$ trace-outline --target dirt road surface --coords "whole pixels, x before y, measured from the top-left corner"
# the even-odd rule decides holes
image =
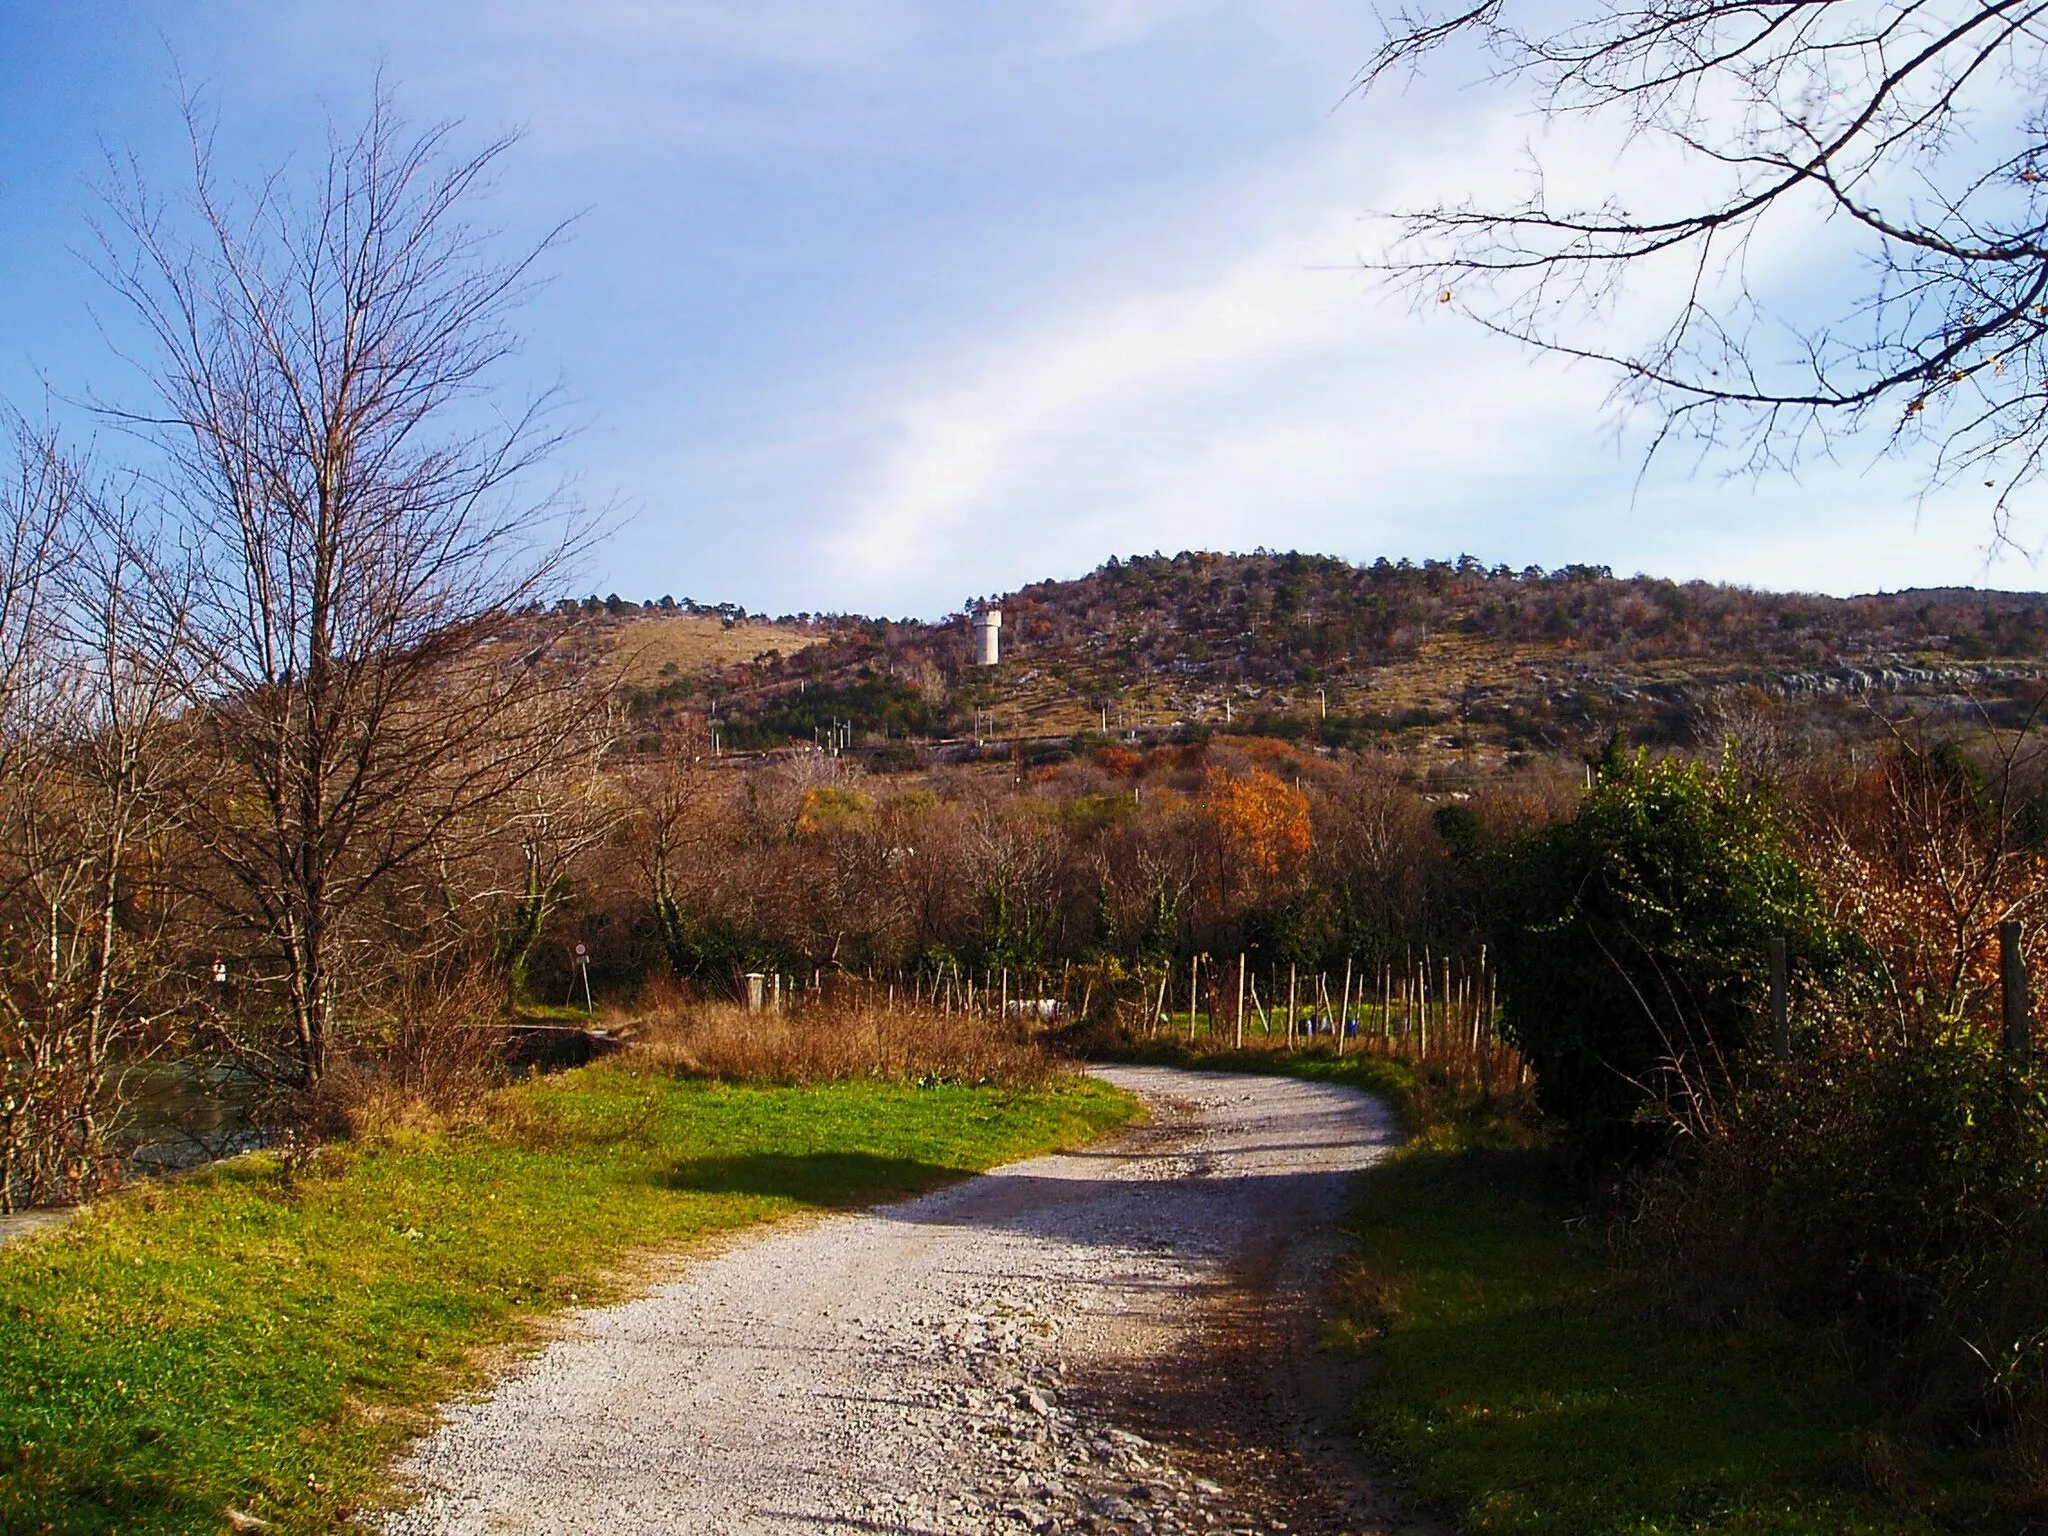
[[[1342,1364],[1315,1347],[1313,1312],[1338,1254],[1348,1177],[1377,1159],[1395,1138],[1386,1108],[1346,1089],[1286,1079],[1112,1067],[1100,1075],[1148,1101],[1152,1121],[1109,1144],[1018,1163],[910,1202],[779,1230],[696,1264],[642,1299],[576,1316],[566,1333],[486,1398],[456,1406],[402,1469],[419,1501],[385,1522],[392,1533],[703,1533],[1390,1532],[1418,1529],[1376,1498],[1339,1429],[1348,1387]]]

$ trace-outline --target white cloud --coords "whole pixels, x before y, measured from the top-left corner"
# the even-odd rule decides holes
[[[1044,15],[1064,21],[1068,30],[1067,43],[1077,50],[1090,51],[1131,45],[1198,8],[1194,0],[1066,0],[1065,4],[1044,7]]]
[[[580,454],[586,483],[647,508],[605,581],[790,608],[859,607],[920,611],[1139,548],[1299,546],[1355,556],[1457,553],[1519,563],[1577,561],[1834,589],[1981,574],[1988,514],[1968,496],[1942,498],[1916,530],[1910,472],[1818,465],[1803,484],[1724,485],[1661,466],[1637,494],[1635,451],[1614,446],[1604,373],[1529,356],[1428,305],[1417,315],[1348,268],[1377,238],[1362,210],[1515,188],[1535,124],[1494,93],[1427,90],[1337,107],[1371,30],[1355,9],[1319,0],[1061,0],[1013,9],[956,7],[944,0],[602,0],[576,7],[366,4],[351,8],[284,5],[259,12],[280,79],[342,80],[383,48],[415,111],[531,122],[524,207],[600,207],[563,259],[574,304],[553,312],[578,384],[604,428]],[[1560,196],[1648,198],[1689,172],[1629,157],[1592,129],[1540,129],[1550,188]],[[1808,222],[1750,271],[1765,285],[1831,271],[1839,252]],[[1602,323],[1625,331],[1669,292],[1669,273]],[[726,225],[699,241],[706,204]]]
[[[1339,127],[1283,161],[1214,184],[1212,207],[1106,262],[1125,276],[1107,293],[1083,284],[989,330],[914,350],[873,419],[878,440],[867,467],[819,504],[820,570],[876,606],[929,610],[967,585],[986,590],[1085,567],[1114,551],[1300,546],[1359,557],[1472,553],[1517,564],[1583,560],[1663,573],[1842,591],[1923,581],[2032,580],[2024,561],[1985,562],[1988,507],[1964,491],[1937,495],[1919,510],[1914,466],[1859,458],[1812,465],[1803,480],[1723,480],[1672,451],[1640,482],[1643,427],[1610,404],[1611,373],[1520,350],[1425,302],[1417,312],[1344,267],[1375,238],[1355,213],[1371,201],[1400,205],[1447,186],[1497,193],[1515,178],[1526,120],[1506,108],[1398,138],[1381,112],[1371,145]],[[1645,196],[1672,165],[1618,160],[1614,142],[1570,127],[1549,135],[1542,156],[1558,194]],[[1673,269],[1647,274],[1601,322],[1612,346],[1663,316],[1686,276]],[[1803,214],[1748,269],[1759,285],[1812,274],[1801,253],[1825,248],[1819,220]]]
[[[904,596],[980,554],[1047,570],[1132,547],[1304,542],[1357,550],[1377,535],[1398,538],[1411,509],[1440,509],[1569,473],[1599,448],[1604,379],[1593,370],[1535,359],[1428,306],[1417,315],[1358,272],[1349,258],[1375,239],[1356,216],[1372,182],[1422,181],[1452,157],[1480,158],[1520,133],[1507,115],[1374,155],[1337,133],[1291,164],[1271,164],[1218,189],[1203,230],[1228,246],[1209,252],[1183,228],[1158,232],[1154,262],[1119,258],[1127,287],[1108,296],[1088,293],[1012,321],[1004,332],[924,355],[885,418],[883,447],[829,538],[833,567]]]
[[[267,48],[283,51],[296,71],[316,77],[330,69],[349,70],[366,43],[406,57],[416,75],[459,79],[480,61],[489,66],[515,65],[538,81],[571,60],[600,60],[614,73],[627,74],[692,54],[717,55],[810,70],[837,71],[871,68],[903,52],[921,29],[919,0],[746,0],[586,0],[567,6],[535,0],[460,0],[426,7],[404,0],[362,0],[343,8],[302,4],[246,4],[242,20]]]

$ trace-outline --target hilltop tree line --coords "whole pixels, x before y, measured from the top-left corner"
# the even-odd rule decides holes
[[[1079,580],[1036,582],[1003,597],[1006,669],[993,681],[975,670],[966,611],[936,622],[820,616],[818,640],[797,652],[640,688],[626,702],[640,719],[671,720],[715,706],[732,723],[730,739],[758,746],[811,738],[799,690],[840,689],[842,713],[862,735],[956,733],[1023,674],[1042,674],[1079,701],[1103,701],[1154,678],[1185,689],[1297,690],[1328,682],[1370,687],[1374,669],[1417,658],[1432,639],[1463,643],[1498,659],[1522,656],[1561,669],[1666,662],[1697,670],[1826,670],[1847,657],[1917,657],[1943,664],[2039,660],[2048,641],[2048,605],[2038,595],[1938,590],[1844,599],[1616,574],[1604,566],[1489,567],[1470,556],[1416,563],[1383,558],[1364,565],[1295,552],[1234,555],[1186,552],[1112,560]],[[1497,697],[1490,686],[1475,703],[1483,718],[1528,741],[1595,739],[1618,722],[1642,727],[1655,711],[1595,712],[1566,731],[1545,729],[1539,717],[1556,706],[1547,696]],[[1472,711],[1457,662],[1445,662],[1444,700],[1413,721],[1393,715],[1348,718],[1323,735],[1333,744],[1363,744],[1388,732]],[[911,712],[884,706],[883,691],[923,701]],[[620,602],[619,614],[664,610]]]

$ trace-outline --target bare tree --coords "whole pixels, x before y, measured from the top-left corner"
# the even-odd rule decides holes
[[[115,1172],[106,1134],[124,1082],[121,1066],[150,1031],[151,1014],[168,1000],[176,906],[153,873],[168,832],[166,784],[180,771],[168,654],[180,643],[182,610],[139,520],[123,502],[104,498],[46,434],[17,435],[16,476],[0,502],[0,860],[0,1203],[84,1199]]]
[[[1021,798],[1004,802],[990,798],[974,810],[965,844],[968,875],[978,889],[981,905],[979,944],[985,964],[1022,966],[1040,963],[1056,938],[1060,906],[1057,885],[1061,859],[1057,825],[1038,803]]]
[[[534,702],[523,732],[527,752],[541,759],[504,808],[518,853],[516,881],[510,891],[499,890],[504,909],[497,951],[513,1000],[526,1001],[530,958],[553,913],[569,895],[573,877],[587,858],[613,833],[626,813],[604,771],[615,740],[616,721],[577,698],[554,696]]]
[[[1910,720],[1888,722],[1892,735],[1877,765],[1863,770],[1823,760],[1808,767],[1802,820],[1810,867],[1816,869],[1839,919],[1852,924],[1868,942],[1892,997],[1900,1028],[1916,1027],[1916,1015],[1950,1023],[1984,1013],[1999,991],[1997,929],[2006,920],[2020,920],[2032,934],[2048,908],[2048,863],[2039,847],[2036,804],[2048,759],[2038,729],[2047,700],[2038,699],[2020,722],[1985,731],[1974,753]]]
[[[1630,0],[1547,17],[1509,0],[1479,0],[1464,10],[1404,13],[1357,83],[1368,90],[1467,37],[1487,46],[1499,81],[1530,87],[1543,114],[1613,123],[1651,182],[1638,197],[1554,201],[1539,164],[1521,201],[1443,203],[1405,213],[1392,265],[1434,301],[1461,306],[1488,326],[1536,346],[1614,365],[1622,398],[1661,407],[1665,430],[1742,448],[1753,467],[1785,467],[1844,429],[1875,428],[1890,447],[1929,446],[1937,478],[1975,472],[1998,484],[1997,529],[2005,537],[2012,490],[2040,472],[2048,428],[2048,79],[2048,38],[2035,0],[1795,0],[1762,6],[1707,0]],[[1754,252],[1804,256],[1844,239],[1862,258],[1864,279],[1778,307],[1748,281]],[[1616,340],[1608,309],[1628,280],[1657,272],[1673,296],[1647,341]]]
[[[39,749],[43,699],[52,682],[51,581],[78,486],[76,472],[49,440],[15,422],[12,472],[0,490],[0,779],[10,823],[17,821],[25,789],[41,789],[49,756]],[[13,1210],[19,1201],[49,1194],[42,1153],[49,1140],[45,1121],[61,1110],[64,1071],[60,1040],[47,1028],[33,996],[0,987],[0,1211]],[[33,973],[48,949],[31,934],[17,930],[0,949],[0,971]],[[17,861],[0,859],[0,902],[16,908],[29,882]]]
[[[1431,904],[1433,873],[1442,866],[1444,843],[1431,826],[1429,805],[1402,785],[1392,764],[1362,755],[1351,762],[1348,773],[1327,783],[1314,808],[1313,882],[1333,895],[1357,930],[1392,941],[1394,936],[1416,933]]]
[[[528,644],[510,617],[556,577],[580,525],[553,496],[530,494],[531,473],[556,440],[542,398],[505,414],[491,388],[515,342],[509,316],[529,285],[532,256],[503,263],[470,215],[507,143],[458,152],[450,125],[411,131],[381,89],[359,133],[332,135],[324,162],[303,182],[281,170],[250,188],[224,185],[193,110],[190,196],[168,206],[131,171],[112,196],[103,272],[153,337],[154,407],[121,415],[160,448],[163,490],[190,542],[196,570],[183,699],[225,777],[186,799],[186,827],[221,873],[208,890],[244,936],[251,983],[274,992],[289,1033],[273,1062],[283,1079],[310,1086],[327,1069],[343,992],[384,974],[383,957],[412,943],[390,897],[456,836],[485,836],[491,813],[545,767],[525,734],[529,700],[568,685],[546,644]]]
[[[624,825],[631,859],[642,878],[672,976],[679,980],[689,977],[695,963],[690,892],[692,874],[714,860],[713,849],[722,843],[715,791],[706,774],[694,768],[678,731],[668,736],[653,753],[627,765],[620,774],[631,812]]]

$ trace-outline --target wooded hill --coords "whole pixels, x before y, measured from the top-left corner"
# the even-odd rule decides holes
[[[1621,728],[1639,741],[1691,742],[1703,721],[1731,710],[1767,713],[1789,729],[1858,737],[1880,727],[1871,702],[1939,717],[2007,716],[2048,669],[2048,594],[1949,588],[1838,598],[1615,574],[1601,566],[1514,570],[1473,560],[1353,564],[1327,556],[1264,552],[1115,558],[1079,580],[1043,581],[1003,595],[1003,664],[989,672],[974,668],[966,613],[930,623],[836,615],[752,616],[739,609],[585,600],[595,640],[613,653],[637,720],[706,732],[716,718],[724,750],[756,750],[828,740],[835,722],[853,747],[909,767],[928,743],[974,739],[1034,743],[1040,755],[1075,734],[1242,732],[1397,748],[1440,762],[1499,769],[1541,752],[1579,751]]]

